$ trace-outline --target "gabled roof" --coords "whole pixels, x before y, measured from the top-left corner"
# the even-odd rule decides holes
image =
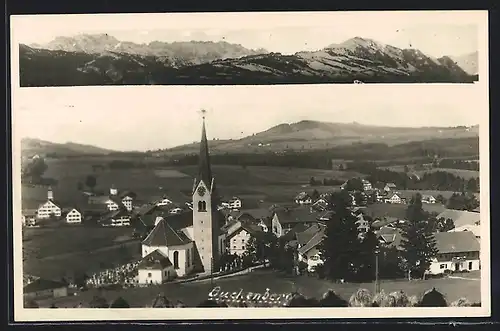
[[[39,208],[43,205],[49,202],[50,202],[56,206],[56,207],[61,208],[62,208],[62,204],[58,201],[53,199],[49,200],[48,200],[39,204],[38,208]]]
[[[172,266],[172,264],[168,257],[166,256],[157,249],[146,256],[142,259],[138,265],[139,270],[140,269],[158,269],[162,270],[170,266]]]
[[[309,208],[294,208],[296,209],[280,210],[275,211],[281,224],[293,223],[308,222],[317,221],[319,214],[316,212],[311,212]]]
[[[67,285],[61,282],[38,278],[24,287],[23,292],[26,293],[31,293],[45,290],[63,288],[61,287],[66,287]]]
[[[469,231],[460,231],[458,232],[443,232],[434,234],[437,248],[440,254],[449,253],[459,253],[480,251],[480,244],[473,233]]]
[[[393,183],[386,183],[386,186],[389,187],[395,187],[397,186]]]
[[[456,227],[460,227],[466,225],[472,225],[479,221],[480,221],[480,213],[465,211],[448,209],[437,215],[437,219],[443,218],[447,219],[449,218],[453,220]]]
[[[167,247],[183,245],[192,242],[182,231],[178,230],[174,230],[169,224],[166,219],[161,219],[154,228],[143,241],[142,244],[150,246],[163,246]]]
[[[295,198],[295,200],[299,200],[306,199],[310,198],[309,194],[306,192],[300,192]]]
[[[322,227],[319,224],[315,224],[301,232],[297,232],[295,235],[297,241],[300,246],[302,246],[308,243],[312,238]]]
[[[301,246],[298,250],[299,254],[304,254],[321,243],[325,236],[326,228],[326,226],[322,226],[321,224],[319,229],[305,245]]]
[[[296,241],[296,233],[305,231],[308,227],[301,223],[300,223],[296,225],[286,233],[278,239],[281,241],[286,242],[292,241]]]

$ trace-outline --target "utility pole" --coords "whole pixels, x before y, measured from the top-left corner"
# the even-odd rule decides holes
[[[380,290],[379,285],[379,251],[378,246],[375,251],[375,294],[379,293]]]

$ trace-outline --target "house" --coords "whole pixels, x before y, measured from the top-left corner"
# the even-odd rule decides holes
[[[455,228],[459,228],[466,225],[472,225],[479,224],[480,220],[480,213],[466,211],[458,210],[446,209],[435,218],[440,219],[442,218],[447,219],[452,219],[455,225]]]
[[[475,212],[464,211],[458,210],[447,209],[441,213],[437,216],[437,220],[442,218],[447,219],[452,219],[456,228],[453,229],[449,231],[451,232],[471,231],[475,235],[478,240],[480,240],[480,214]]]
[[[303,205],[307,205],[312,203],[312,199],[310,195],[308,193],[304,192],[300,192],[295,198],[294,200],[296,204]]]
[[[380,245],[389,248],[396,248],[400,251],[402,249],[401,244],[403,238],[401,230],[396,228],[387,226],[383,226],[375,232],[379,241]]]
[[[372,185],[369,181],[365,179],[361,179],[361,180],[363,187],[363,191],[371,191],[373,189]]]
[[[386,183],[386,185],[384,187],[384,191],[389,192],[395,190],[397,188],[395,184],[393,183]]]
[[[324,198],[320,198],[314,202],[311,207],[316,211],[325,211],[328,207],[328,203],[326,199]]]
[[[173,204],[173,201],[169,198],[165,196],[163,197],[157,202],[156,201],[156,206],[167,206]]]
[[[73,208],[69,210],[64,212],[62,216],[64,217],[67,223],[74,224],[78,224],[82,222],[82,214],[77,208]]]
[[[250,242],[251,238],[255,238],[255,240],[264,240],[264,231],[256,224],[246,221],[239,221],[237,226],[233,227],[227,234],[226,240],[228,253],[235,254],[240,256],[247,252],[247,244]]]
[[[37,210],[24,210],[22,214],[22,225],[28,227],[32,227],[36,225],[36,220]]]
[[[171,214],[178,214],[183,212],[184,211],[183,209],[179,207],[176,207],[169,210],[170,215]]]
[[[169,280],[173,279],[176,275],[174,267],[168,256],[159,250],[154,250],[142,259],[138,265],[138,284],[161,284]]]
[[[290,209],[286,208],[277,210],[273,213],[272,220],[272,231],[277,237],[281,237],[289,231],[295,226],[299,223],[309,226],[315,223],[319,223],[318,217],[318,213],[312,212],[307,208],[300,208]]]
[[[433,204],[436,203],[436,198],[432,195],[422,195],[422,202],[425,203]]]
[[[321,243],[325,236],[326,226],[320,224],[316,224],[311,226],[303,232],[296,233],[297,247],[298,260],[307,263],[307,270],[310,272],[314,271],[315,267],[322,264],[321,255],[319,248],[319,244]]]
[[[112,227],[121,226],[130,226],[131,224],[131,214],[126,210],[120,209],[122,210],[114,210],[109,212],[102,216],[99,223],[103,226],[114,226]]]
[[[68,295],[68,286],[62,282],[58,282],[50,280],[39,278],[28,284],[23,288],[23,294],[24,298],[31,299],[40,299],[53,298],[64,297]]]
[[[52,189],[49,187],[47,194],[47,201],[39,206],[37,210],[37,218],[43,219],[47,219],[54,216],[56,217],[60,217],[62,212],[61,208],[61,204],[55,201],[54,198]]]
[[[431,263],[429,270],[429,274],[439,274],[447,272],[463,271],[464,270],[471,271],[480,269],[480,245],[474,234],[468,231],[463,231],[459,232],[443,232],[434,234],[438,253]]]
[[[396,204],[400,204],[405,203],[405,199],[398,193],[392,193],[386,197],[384,201],[385,203]]]
[[[363,214],[361,213],[356,214],[358,215],[354,215],[358,218],[357,219],[355,223],[357,226],[359,233],[362,234],[368,232],[370,229],[370,223],[365,218]]]
[[[241,199],[237,197],[232,197],[228,202],[228,208],[230,209],[234,209],[238,210],[242,208],[242,203]]]

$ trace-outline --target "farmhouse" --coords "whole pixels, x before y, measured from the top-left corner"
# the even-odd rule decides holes
[[[232,228],[227,234],[227,250],[230,254],[243,255],[247,250],[247,246],[251,239],[251,238],[255,238],[255,240],[264,241],[264,231],[257,225],[248,221],[240,221],[237,226]]]
[[[238,210],[242,208],[242,203],[241,199],[237,197],[232,197],[228,202],[228,208],[233,209],[234,209]]]
[[[328,205],[328,204],[325,198],[320,198],[314,202],[312,206],[313,210],[318,211],[324,211],[327,209]]]
[[[52,216],[59,217],[61,216],[61,204],[60,204],[54,200],[53,192],[51,188],[49,187],[47,194],[47,201],[39,206],[37,210],[37,217],[41,219],[46,219],[52,217]]]
[[[166,196],[162,197],[157,203],[156,201],[156,206],[167,206],[173,204],[173,201],[169,198]]]
[[[452,219],[454,223],[455,228],[449,231],[453,232],[470,231],[475,235],[477,239],[480,239],[480,215],[479,213],[464,211],[447,209],[438,215],[437,219],[445,218],[443,219]]]
[[[436,198],[432,195],[422,195],[422,202],[425,203],[433,204],[436,203]]]
[[[307,205],[312,203],[312,199],[310,195],[308,193],[304,192],[300,192],[295,198],[294,200],[296,204],[303,205]]]
[[[126,210],[120,209],[122,210],[116,210],[110,211],[101,217],[101,218],[99,223],[103,226],[130,226],[131,222],[131,217],[130,213]]]
[[[396,228],[386,226],[382,226],[377,232],[376,230],[376,234],[379,240],[379,243],[383,246],[390,248],[394,248],[401,249],[401,242],[403,238],[401,232],[401,230]]]
[[[63,215],[67,223],[74,224],[78,224],[82,222],[82,213],[77,208],[73,208],[64,212]]]
[[[22,216],[22,225],[25,226],[31,227],[36,225],[36,220],[37,210],[24,210]]]
[[[222,229],[224,223],[224,216],[217,208],[217,193],[215,183],[215,179],[212,175],[209,156],[208,141],[206,135],[205,122],[203,121],[198,172],[198,177],[194,179],[192,194],[193,210],[161,218],[142,243],[142,255],[143,259],[153,252],[158,250],[171,261],[175,272],[174,276],[182,276],[194,272],[210,273],[213,269],[218,270],[217,262],[225,249],[226,234]]]
[[[37,299],[54,298],[63,297],[68,295],[68,288],[66,284],[59,282],[39,278],[28,284],[23,288],[23,297],[31,299]]]
[[[272,218],[272,231],[277,237],[281,237],[287,232],[299,223],[300,223],[306,226],[309,226],[313,224],[318,223],[318,213],[311,213],[309,209],[303,208],[299,208],[291,209],[285,208],[285,209],[274,211]]]
[[[363,190],[366,191],[371,191],[373,189],[372,185],[369,181],[365,179],[361,179],[362,184],[363,186]]]
[[[400,204],[405,203],[405,199],[398,193],[392,193],[386,197],[384,202],[386,203],[395,204]]]
[[[480,269],[480,245],[474,234],[471,232],[466,231],[462,232],[447,232],[437,233],[434,235],[438,251],[437,255],[432,262],[429,271],[432,274],[438,274],[452,271],[459,271],[466,270],[471,271]]]
[[[319,250],[319,245],[325,237],[326,226],[318,224],[317,225],[313,225],[304,231],[302,232],[296,233],[296,238],[298,246],[298,260],[307,263],[307,271],[313,271],[316,266],[322,264],[323,262],[321,259],[321,254]]]

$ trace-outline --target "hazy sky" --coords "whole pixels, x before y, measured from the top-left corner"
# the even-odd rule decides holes
[[[478,47],[478,24],[481,12],[460,12],[350,12],[294,13],[188,14],[139,14],[117,15],[43,15],[14,17],[13,22],[14,39],[21,43],[46,43],[58,36],[68,36],[84,33],[107,33],[119,39],[139,43],[146,43],[156,40],[169,42],[176,41],[224,41],[240,44],[248,48],[264,48],[270,51],[292,53],[303,50],[315,50],[323,48],[333,43],[339,43],[356,36],[374,39],[380,42],[403,48],[417,48],[429,55],[436,57],[447,55],[460,55],[476,51]]]
[[[336,122],[358,122],[364,124],[396,126],[447,126],[479,124],[487,108],[480,84],[426,85],[409,84],[393,85],[311,85],[267,86],[180,86],[32,88],[18,89],[13,99],[13,130],[16,138],[30,137],[62,143],[70,141],[120,150],[141,150],[166,148],[199,140],[201,129],[201,108],[207,109],[207,133],[210,138],[238,138],[262,131],[278,124],[309,120]]]

